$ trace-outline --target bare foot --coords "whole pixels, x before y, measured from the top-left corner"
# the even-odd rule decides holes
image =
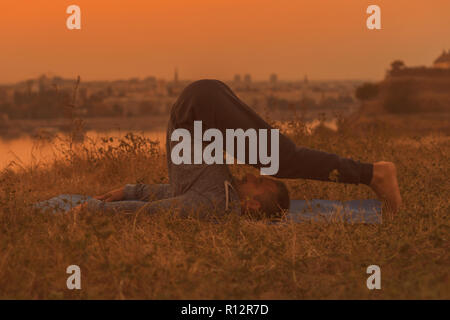
[[[394,214],[397,212],[401,205],[402,201],[398,185],[397,177],[397,173],[395,165],[391,162],[382,161],[374,163],[373,168],[373,175],[372,180],[370,186],[378,196],[382,200],[385,202],[384,210],[388,217],[392,219]]]

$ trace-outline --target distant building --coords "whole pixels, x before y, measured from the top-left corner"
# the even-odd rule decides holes
[[[239,74],[235,74],[234,77],[234,82],[239,83],[241,82],[241,75]]]
[[[278,80],[278,78],[277,74],[274,73],[270,75],[269,82],[272,84],[276,84]]]
[[[45,75],[41,75],[38,79],[38,87],[39,92],[43,92],[47,90],[49,86],[49,78]]]
[[[436,68],[446,69],[450,69],[450,50],[447,52],[444,50],[442,54],[434,61],[433,67]]]
[[[252,79],[250,74],[245,74],[244,77],[244,82],[248,84],[252,82]]]
[[[177,84],[178,84],[179,77],[178,74],[178,70],[179,69],[175,68],[174,77],[174,83]]]
[[[161,96],[166,96],[167,94],[167,85],[165,80],[161,79],[160,79],[156,81],[158,82],[157,83],[156,90],[155,91],[156,95]]]

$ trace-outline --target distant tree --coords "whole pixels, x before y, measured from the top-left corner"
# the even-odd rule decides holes
[[[307,96],[304,96],[299,100],[301,108],[312,108],[312,109],[317,107],[317,104],[315,100]]]
[[[418,112],[420,109],[419,102],[417,98],[417,93],[418,83],[412,79],[408,79],[404,80],[392,81],[388,83],[386,90],[386,95],[384,98],[383,105],[386,111],[393,113],[411,113]]]
[[[396,70],[401,68],[405,66],[405,63],[401,60],[396,60],[391,63],[391,69]]]
[[[144,100],[139,104],[139,114],[142,115],[150,115],[159,113],[157,108],[152,101]]]
[[[378,96],[379,90],[379,86],[378,84],[370,83],[365,83],[360,86],[356,88],[356,93],[355,91],[356,98],[362,101],[370,100]]]
[[[391,70],[389,72],[390,74],[394,74],[399,71],[405,67],[405,63],[401,60],[396,60],[391,63]]]
[[[339,95],[337,101],[342,104],[350,104],[354,102],[354,100],[350,95],[346,94],[344,95]]]
[[[122,105],[115,103],[117,104],[114,104],[112,108],[112,112],[114,116],[122,116],[124,112],[124,110],[122,106]]]
[[[112,96],[113,94],[113,90],[111,86],[107,86],[106,91],[106,96]]]
[[[326,97],[322,99],[318,105],[319,108],[333,108],[337,107],[337,99],[333,97],[329,96],[331,97]]]

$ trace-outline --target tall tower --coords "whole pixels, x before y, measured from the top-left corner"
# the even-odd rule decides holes
[[[175,68],[174,75],[174,84],[178,84],[179,79],[178,74],[178,68]]]
[[[278,80],[278,77],[276,73],[272,73],[269,78],[269,82],[272,84],[276,84]]]
[[[245,74],[244,77],[244,81],[246,84],[250,84],[252,81],[251,75],[249,74]]]

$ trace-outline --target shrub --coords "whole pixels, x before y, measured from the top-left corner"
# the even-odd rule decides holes
[[[386,94],[383,102],[383,106],[386,111],[393,113],[410,113],[419,111],[419,105],[416,94],[416,81],[410,79],[390,81],[387,83]]]
[[[358,87],[357,87],[355,95],[356,95],[357,99],[364,101],[365,100],[370,100],[378,96],[379,92],[379,85],[377,84],[369,83],[365,83]]]

